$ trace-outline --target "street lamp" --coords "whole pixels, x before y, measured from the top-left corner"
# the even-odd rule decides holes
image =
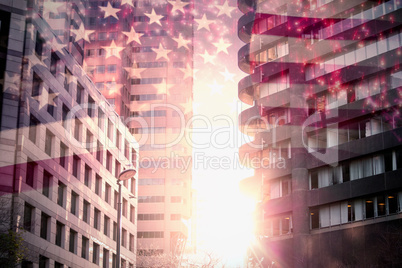
[[[132,169],[127,169],[123,171],[118,175],[117,182],[119,191],[118,192],[118,200],[117,219],[117,223],[118,227],[117,234],[117,241],[116,254],[117,252],[116,268],[120,268],[121,252],[120,254],[121,244],[121,236],[122,226],[121,222],[122,212],[122,190],[121,181],[123,181],[127,180],[131,178],[136,174],[136,170]]]

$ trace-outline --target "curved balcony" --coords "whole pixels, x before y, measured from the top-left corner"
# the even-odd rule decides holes
[[[255,5],[255,1],[251,0],[238,0],[238,7],[240,11],[244,13],[244,14],[254,10]]]
[[[268,146],[274,143],[289,139],[290,139],[291,135],[291,131],[292,125],[288,124],[283,125],[279,126],[272,128],[263,132],[260,132],[256,134],[254,143],[257,144],[264,144],[264,146],[268,145]]]
[[[249,12],[239,18],[238,25],[238,35],[239,39],[246,43],[249,43],[251,39],[252,31],[254,23],[255,13],[253,12]]]
[[[243,111],[239,114],[239,130],[243,133],[249,136],[254,137],[257,132],[261,131],[266,129],[267,127],[265,123],[261,118],[259,111],[259,106],[254,106],[250,108]]]
[[[243,145],[239,147],[239,158],[241,165],[250,168],[255,168],[255,166],[251,165],[254,163],[250,163],[253,161],[247,161],[254,157],[258,157],[262,147],[263,146],[259,145],[253,141],[253,142],[243,144]]]
[[[238,82],[238,98],[243,102],[250,105],[253,105],[254,101],[254,87],[259,84],[259,80],[255,80],[252,78],[256,78],[255,76],[251,75],[245,77]]]
[[[257,106],[262,106],[264,107],[264,111],[268,111],[272,109],[274,109],[278,107],[284,106],[290,102],[290,98],[289,89],[286,89],[279,92],[262,97],[256,101]]]
[[[248,43],[238,50],[238,65],[241,70],[246,73],[251,74],[252,72],[252,66],[250,63],[250,43]]]

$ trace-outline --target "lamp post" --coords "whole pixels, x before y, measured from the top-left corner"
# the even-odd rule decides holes
[[[118,175],[117,182],[119,191],[118,192],[118,198],[117,219],[117,223],[118,227],[117,234],[117,239],[116,253],[117,257],[116,264],[116,268],[120,268],[121,252],[120,254],[121,244],[121,236],[122,226],[121,222],[122,212],[122,190],[121,181],[124,181],[129,179],[133,177],[136,173],[137,172],[133,169],[127,169],[123,171]]]

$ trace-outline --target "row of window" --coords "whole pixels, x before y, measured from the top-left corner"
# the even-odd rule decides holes
[[[368,5],[361,6],[365,10],[359,11],[360,8],[354,8],[355,12],[350,12],[350,16],[338,22],[333,23],[329,26],[319,29],[317,33],[319,40],[327,39],[335,35],[343,32],[363,24],[368,21],[374,20],[401,8],[402,6],[401,2],[396,0],[391,0],[387,1],[374,2],[371,7]],[[331,2],[334,0],[316,0],[318,5],[321,2]]]
[[[112,65],[107,65],[107,67],[105,70],[105,65],[96,65],[98,66],[88,65],[86,68],[86,73],[90,75],[92,75],[95,73],[95,69],[97,74],[104,74],[106,69],[107,73],[116,73],[117,67],[118,66],[114,64]]]
[[[137,232],[137,238],[164,238],[164,232],[162,231],[155,231],[151,232]]]
[[[165,77],[155,77],[151,78],[135,78],[131,79],[131,85],[148,84],[160,84],[164,81]]]
[[[313,114],[316,110],[321,111],[332,109],[354,102],[358,100],[365,99],[370,96],[373,96],[379,93],[396,88],[402,85],[402,71],[387,73],[370,77],[365,77],[364,79],[340,86],[335,89],[329,89],[327,92],[319,94],[314,98],[310,98],[307,102],[309,109],[308,115]]]
[[[138,182],[138,185],[164,185],[165,183],[165,179],[163,178],[140,178]]]
[[[379,114],[371,114],[370,117],[366,117],[352,122],[345,122],[340,125],[338,123],[329,125],[325,128],[323,128],[307,133],[307,143],[309,152],[324,150],[328,148],[349,142],[354,140],[361,139],[385,132],[402,127],[402,121],[400,117],[399,110],[394,111],[392,109],[390,112]]]
[[[56,232],[54,240],[54,244],[75,254],[80,254],[77,250],[78,246],[78,232],[71,228],[67,231],[66,225],[59,221],[56,221]],[[36,215],[34,207],[28,203],[25,203],[23,221],[24,230],[30,232],[35,233],[35,220]],[[51,228],[52,222],[50,216],[43,212],[40,213],[40,227],[39,234],[41,238],[51,242]],[[123,228],[121,236],[121,245],[127,248],[134,253],[135,243],[134,234],[129,234],[127,230]],[[88,260],[90,250],[89,243],[89,239],[82,234],[81,257]],[[92,259],[93,263],[99,264],[100,245],[94,242],[93,241],[92,254],[93,258]],[[117,232],[117,223],[114,221],[113,228],[113,238],[116,242]],[[105,223],[105,230],[110,228]],[[105,259],[108,261],[109,258]]]
[[[56,185],[55,183],[52,174],[44,169],[43,172],[41,190],[43,195],[56,202],[61,207],[66,208],[66,203],[70,204],[69,212],[78,217],[79,217],[78,213],[80,210],[79,202],[80,202],[79,194],[72,190],[71,191],[70,202],[67,202],[67,186],[60,179]],[[40,182],[39,175],[40,173],[38,164],[28,159],[26,174],[26,184],[34,188],[40,188]],[[110,205],[112,201],[112,188],[106,181],[104,191],[102,189],[102,177],[97,174],[96,173],[94,185],[94,193],[101,197],[104,195],[104,200]],[[135,207],[129,203],[125,198],[123,198],[122,207],[122,215],[127,218],[133,223],[135,223]],[[89,224],[90,214],[90,204],[87,200],[83,199],[82,212],[82,217],[83,221]],[[92,171],[89,166],[85,165],[84,180],[84,185],[91,189]],[[100,230],[101,217],[100,210],[94,207],[94,217],[93,228]],[[114,202],[113,206],[117,211],[118,199],[118,193],[115,189],[114,194]],[[131,179],[132,189],[131,189],[135,194],[135,178]],[[125,181],[125,187],[129,189],[128,181]],[[73,164],[73,170],[77,168],[77,164]],[[57,192],[51,190],[55,187],[57,187]],[[56,193],[56,197],[52,196]],[[105,214],[105,220],[107,218]]]
[[[136,111],[130,112],[130,116],[133,117],[140,117],[138,116],[145,117],[165,117],[166,115],[166,110],[150,110],[148,111]]]
[[[161,203],[165,202],[165,196],[139,196],[138,199],[138,203]],[[182,197],[180,196],[171,196],[171,203],[182,203]]]
[[[401,46],[402,38],[402,33],[397,33],[390,34],[387,38],[376,40],[378,41],[372,40],[369,42],[363,43],[359,43],[354,50],[340,55],[335,54],[326,60],[322,62],[316,64],[312,64],[308,65],[305,69],[305,78],[307,81],[324,75],[354,64],[373,57],[391,50],[399,48]]]
[[[359,179],[395,170],[402,168],[402,148],[398,148],[393,150],[387,151],[382,154],[378,154],[357,159],[344,161],[337,166],[334,167],[330,166],[323,167],[310,171],[310,189],[315,189]]]
[[[279,43],[275,45],[268,48],[265,48],[254,55],[254,59],[253,60],[256,66],[258,66],[277,59],[289,54],[289,48],[288,43],[286,40],[285,42]]]
[[[402,192],[390,192],[392,193],[381,194],[374,196],[369,196],[362,198],[339,202],[310,209],[310,219],[311,229],[323,228],[352,222],[364,220],[400,213],[402,206]]]
[[[131,95],[130,97],[130,101],[142,101],[159,100],[165,100],[166,98],[166,94],[143,94],[141,95]]]

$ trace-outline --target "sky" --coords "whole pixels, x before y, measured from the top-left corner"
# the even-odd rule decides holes
[[[193,146],[193,186],[197,191],[197,242],[199,250],[212,251],[222,258],[223,262],[232,267],[241,266],[247,243],[251,237],[252,226],[251,215],[253,208],[253,201],[246,198],[240,192],[238,184],[241,179],[252,176],[253,171],[239,165],[237,159],[238,147],[247,141],[247,137],[241,134],[238,127],[238,113],[249,106],[239,101],[237,95],[237,82],[246,75],[238,69],[237,58],[238,50],[244,45],[237,37],[237,22],[242,13],[237,9],[237,0],[211,1],[195,1],[194,49],[195,53],[194,60],[194,116],[200,119],[194,123],[193,135],[197,145]]]

